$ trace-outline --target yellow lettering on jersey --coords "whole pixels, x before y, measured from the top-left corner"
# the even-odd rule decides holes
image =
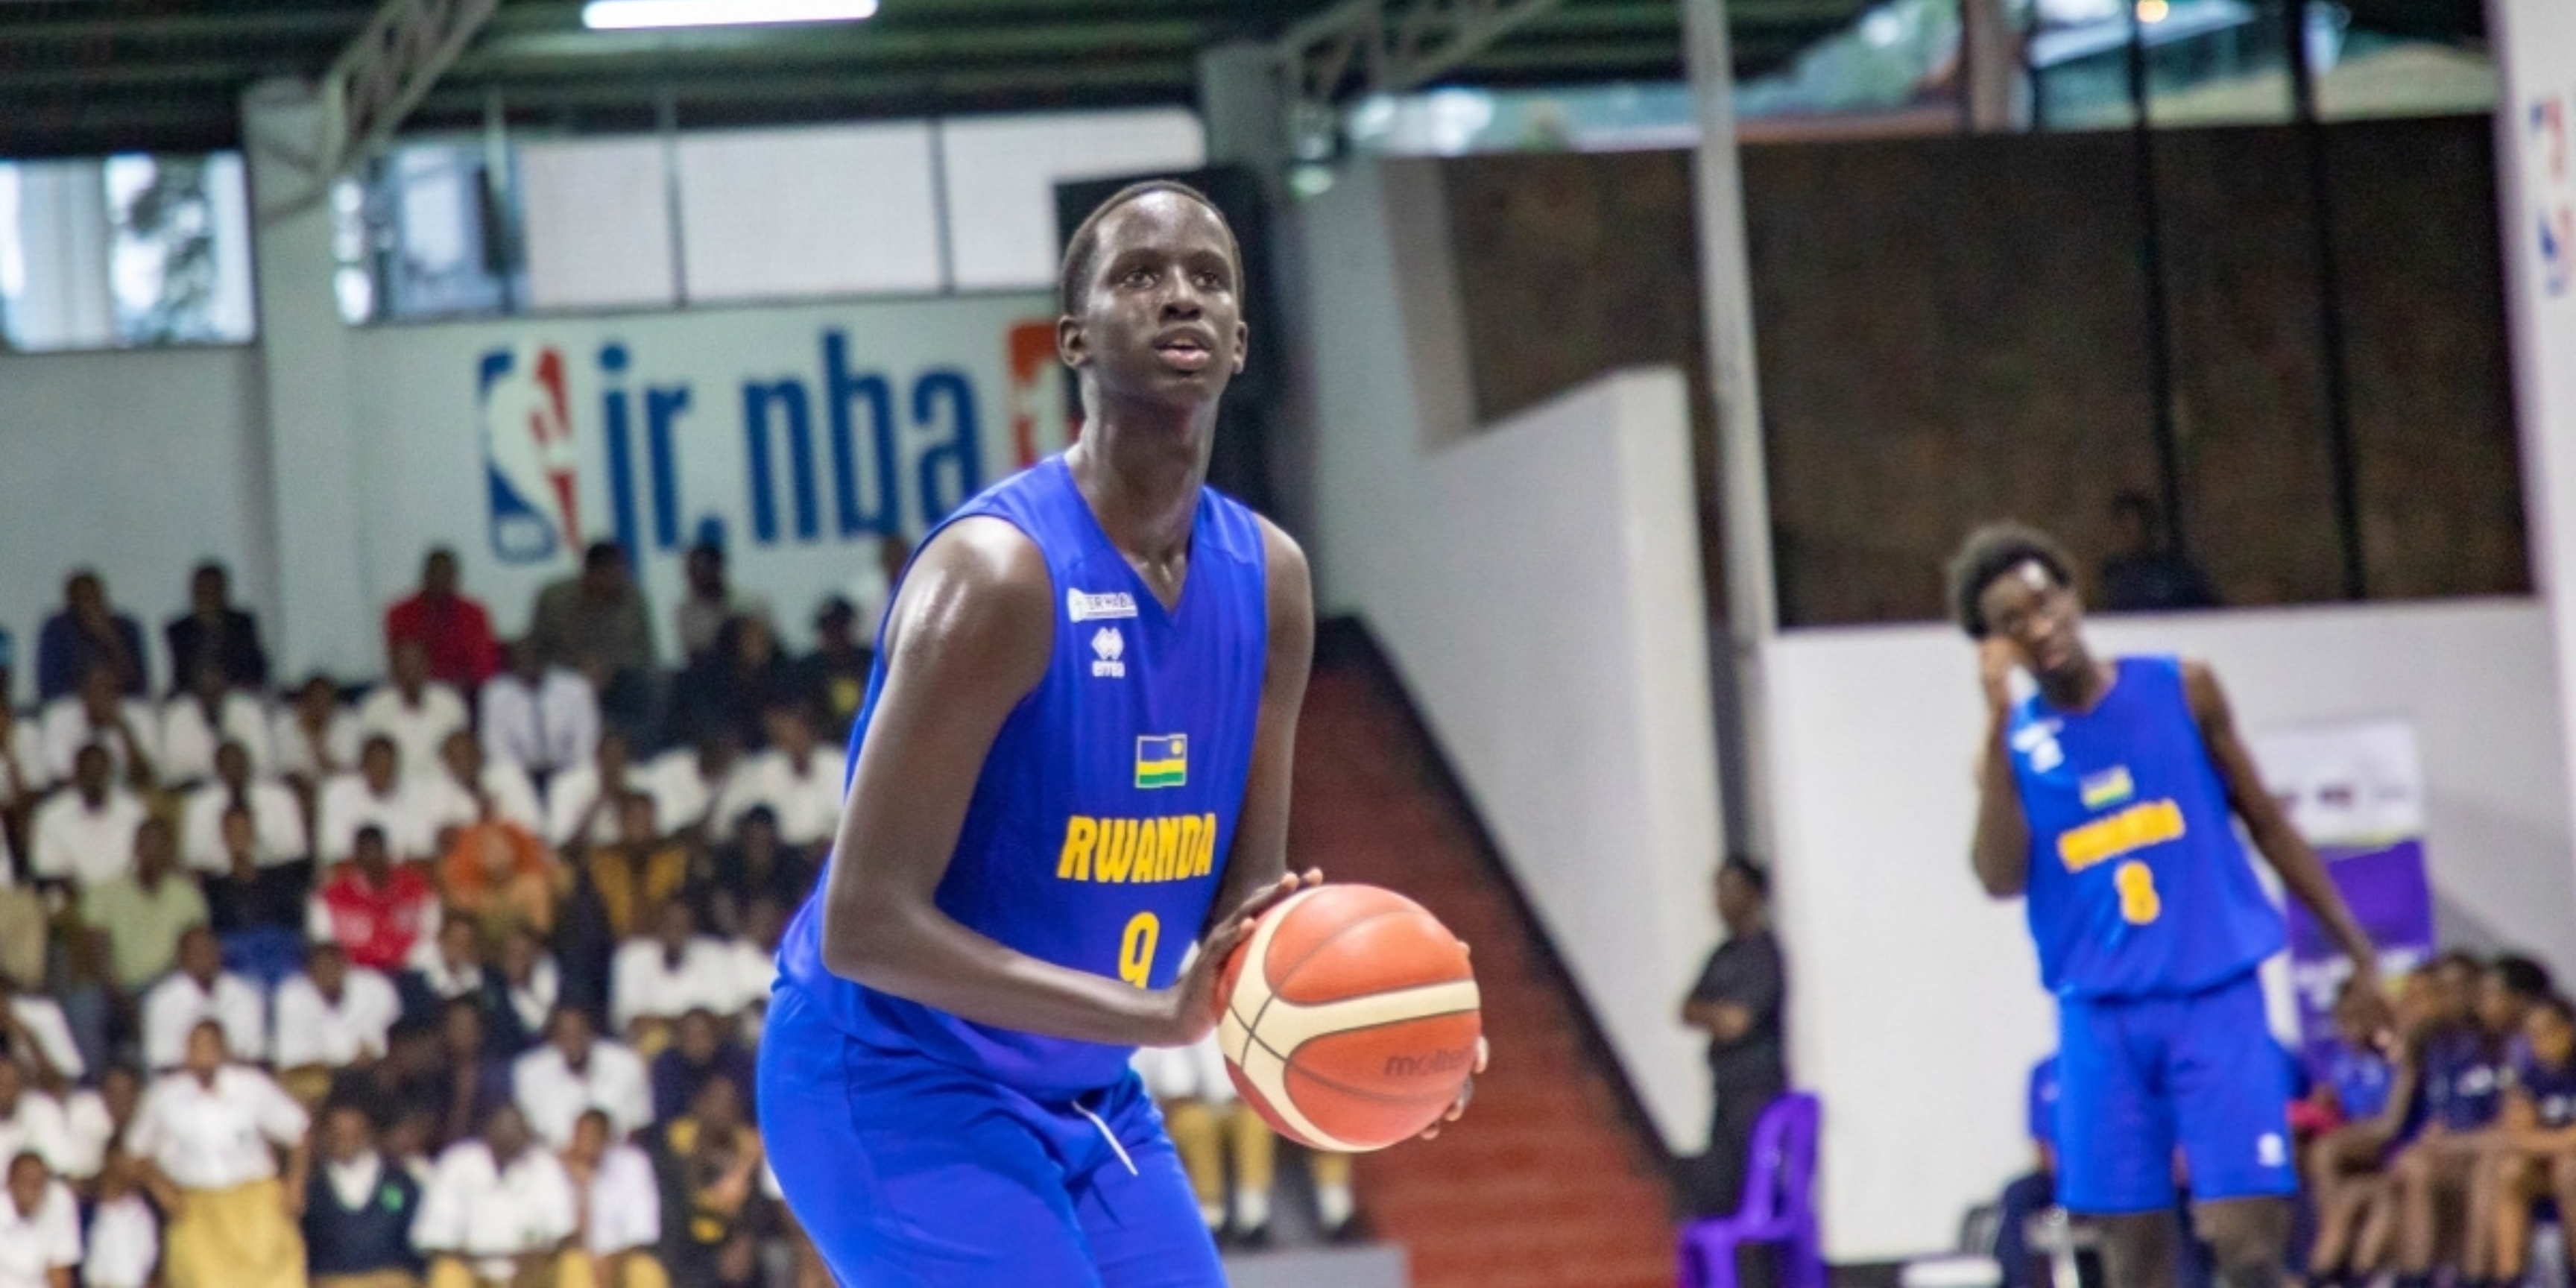
[[[2169,799],[2138,804],[2059,835],[2058,853],[2068,872],[2079,872],[2113,858],[2183,837],[2186,833],[2185,819],[2177,803]]]
[[[1068,818],[1057,870],[1058,879],[1107,883],[1160,883],[1204,877],[1213,874],[1217,822],[1214,813],[1146,818],[1098,818],[1078,815]]]
[[[1084,816],[1074,816],[1068,820],[1067,831],[1059,862],[1058,878],[1070,880],[1086,880],[1090,879],[1092,854],[1097,841],[1098,827],[1095,819]]]

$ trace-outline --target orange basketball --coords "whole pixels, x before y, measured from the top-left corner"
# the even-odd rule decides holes
[[[1478,992],[1465,946],[1421,906],[1391,891],[1364,885],[1324,885],[1297,893],[1260,916],[1254,931],[1224,965],[1220,978],[1220,1044],[1234,1085],[1278,1132],[1304,1145],[1343,1152],[1373,1151],[1416,1135],[1444,1115],[1471,1074],[1481,1027]]]

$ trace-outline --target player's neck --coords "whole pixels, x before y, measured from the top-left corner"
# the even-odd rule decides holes
[[[2063,674],[2039,677],[2036,682],[2043,697],[2050,705],[2064,711],[2087,712],[2108,693],[2114,682],[2116,673],[2112,667],[2084,655],[2079,666],[2071,667]]]
[[[1157,563],[1185,554],[1213,440],[1213,407],[1185,409],[1123,405],[1105,400],[1096,418],[1065,457],[1078,490],[1112,543],[1129,557]]]

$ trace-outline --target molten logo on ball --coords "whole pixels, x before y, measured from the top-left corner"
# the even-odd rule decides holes
[[[1481,1028],[1479,995],[1463,944],[1426,911],[1401,895],[1365,885],[1327,885],[1299,892],[1262,916],[1252,935],[1224,966],[1219,1036],[1230,1074],[1241,1093],[1282,1135],[1312,1147],[1352,1153],[1378,1149],[1418,1134],[1445,1114],[1470,1075]]]

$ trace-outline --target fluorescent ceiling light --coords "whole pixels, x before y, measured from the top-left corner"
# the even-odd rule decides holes
[[[608,30],[852,21],[870,18],[878,9],[878,0],[592,0],[583,7],[583,22],[586,28]]]

